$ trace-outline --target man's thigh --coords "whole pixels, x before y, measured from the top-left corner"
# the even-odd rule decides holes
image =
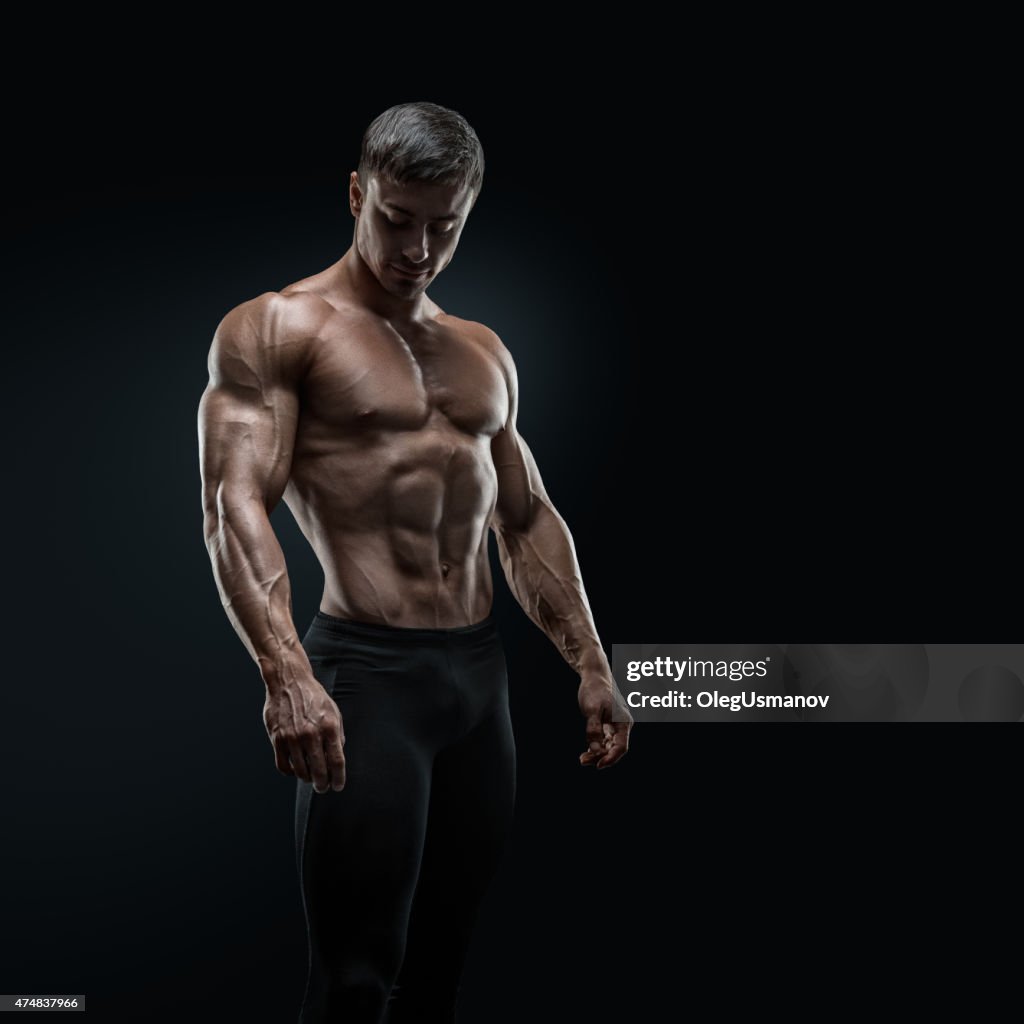
[[[507,709],[502,707],[455,745],[438,754],[433,764],[427,826],[419,878],[414,898],[404,964],[398,987],[408,989],[425,985],[455,989],[483,898],[504,854],[512,829],[516,783],[516,755],[512,729]]]

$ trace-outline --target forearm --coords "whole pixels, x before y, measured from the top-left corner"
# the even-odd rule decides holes
[[[540,501],[529,527],[518,531],[496,528],[499,556],[511,590],[528,616],[549,638],[567,662],[580,674],[589,671],[611,674],[606,655],[599,640],[585,591],[571,535],[565,522],[550,502]]]
[[[228,502],[222,498],[213,509],[207,508],[204,523],[205,538],[221,600],[229,619],[251,656],[257,663],[268,691],[274,692],[296,675],[310,673],[310,665],[293,623],[290,586],[284,555],[262,503],[251,499]]]

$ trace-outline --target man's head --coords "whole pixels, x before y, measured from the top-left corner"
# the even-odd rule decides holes
[[[422,291],[452,259],[466,220],[481,190],[484,167],[482,148],[474,130],[459,113],[432,103],[419,102],[396,105],[375,118],[364,134],[358,170],[351,175],[349,186],[350,207],[356,219],[355,243],[362,258],[385,290],[396,296],[409,298]],[[401,274],[401,269],[420,272],[418,276]]]

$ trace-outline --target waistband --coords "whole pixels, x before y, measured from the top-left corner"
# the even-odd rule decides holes
[[[334,633],[390,642],[397,641],[422,641],[481,635],[491,632],[496,632],[496,624],[493,615],[489,615],[479,622],[463,626],[447,628],[421,627],[404,627],[339,618],[317,610],[311,625],[313,629],[323,629]]]

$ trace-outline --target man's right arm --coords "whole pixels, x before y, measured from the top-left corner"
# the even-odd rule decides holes
[[[344,777],[341,745],[344,741],[338,707],[315,678],[293,623],[290,586],[284,555],[268,518],[288,484],[299,412],[298,390],[303,371],[301,347],[280,337],[285,298],[271,291],[234,307],[222,320],[215,332],[208,359],[209,382],[199,403],[198,420],[204,534],[222,604],[235,630],[258,665],[268,693],[265,720],[280,771],[325,785],[328,761]]]
[[[230,621],[258,666],[269,691],[274,689],[297,669],[308,671],[309,666],[292,621],[290,587],[283,553],[268,516],[280,499],[289,479],[298,413],[298,395],[294,371],[274,337],[276,295],[268,292],[231,310],[216,328],[208,359],[209,382],[199,404],[199,436],[204,534],[221,600]]]

